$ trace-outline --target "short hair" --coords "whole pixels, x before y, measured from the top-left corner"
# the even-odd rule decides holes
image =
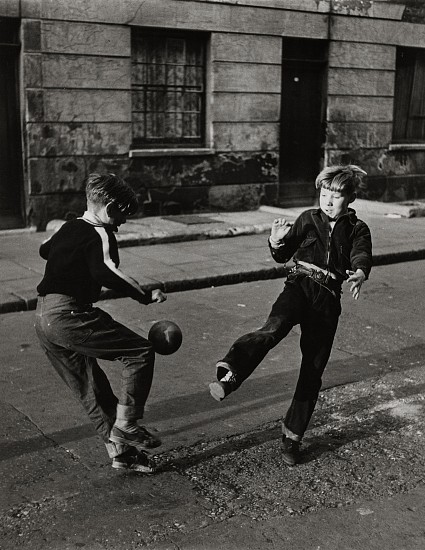
[[[138,202],[136,194],[132,188],[123,180],[118,176],[112,173],[104,174],[92,173],[86,178],[85,188],[87,200],[95,204],[99,204],[104,206],[110,203],[114,203],[121,213],[127,216],[135,214],[138,209]]]
[[[356,165],[340,165],[328,167],[322,170],[317,177],[315,183],[316,190],[322,188],[334,191],[339,192],[345,195],[352,195],[356,190],[362,186],[362,177],[368,174]]]

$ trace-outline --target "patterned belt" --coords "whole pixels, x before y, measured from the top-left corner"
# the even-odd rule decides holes
[[[330,290],[339,292],[341,288],[341,282],[337,280],[335,275],[329,272],[327,273],[319,269],[309,268],[301,264],[297,264],[291,269],[290,273],[297,274],[302,274],[306,275],[312,279],[316,282],[324,286]]]

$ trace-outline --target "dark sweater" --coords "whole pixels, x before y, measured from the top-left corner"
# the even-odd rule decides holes
[[[47,241],[40,246],[40,254],[47,262],[44,276],[37,288],[39,295],[43,296],[54,293],[67,295],[73,297],[81,304],[93,303],[99,299],[102,286],[114,290],[121,295],[133,298],[138,301],[145,304],[151,303],[151,292],[144,292],[136,282],[118,269],[119,263],[118,247],[112,226],[98,224],[83,218],[78,218],[66,223]]]

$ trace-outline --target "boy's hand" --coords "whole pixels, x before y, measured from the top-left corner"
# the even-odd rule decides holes
[[[349,276],[347,280],[348,283],[352,283],[350,290],[355,300],[358,300],[360,293],[361,287],[366,278],[365,273],[361,269],[357,269],[354,273],[354,271],[346,270],[347,275]]]
[[[292,223],[285,220],[286,219],[278,218],[273,221],[271,231],[270,240],[272,245],[278,245],[288,233],[292,227]]]
[[[152,303],[157,302],[155,303],[160,303],[165,301],[167,298],[167,296],[159,289],[154,289],[152,292]]]

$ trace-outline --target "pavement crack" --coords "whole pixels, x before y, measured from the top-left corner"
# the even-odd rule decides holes
[[[77,462],[87,470],[91,470],[81,459],[76,453],[59,443],[51,436],[45,433],[35,421],[27,414],[18,407],[8,402],[8,405],[24,422],[29,424],[33,430],[37,431],[37,434],[30,437],[20,438],[19,441],[6,441],[1,443],[2,457],[3,460],[44,449],[47,447],[52,447],[60,449],[75,462]]]
[[[26,422],[27,422],[32,425],[31,426],[35,428],[38,433],[44,438],[49,441],[54,445],[57,446],[57,444],[52,438],[45,434],[41,428],[33,421],[33,419],[22,410],[18,407],[10,403],[8,403],[11,408],[24,418]]]

